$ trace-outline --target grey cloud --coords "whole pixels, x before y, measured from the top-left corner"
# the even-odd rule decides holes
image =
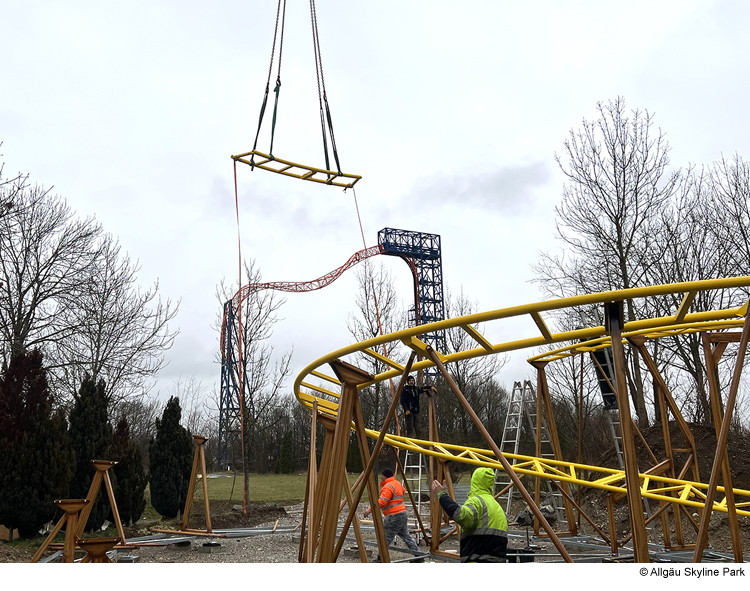
[[[416,192],[419,197],[433,203],[458,205],[484,209],[510,215],[522,214],[524,210],[535,206],[534,189],[547,184],[552,176],[548,167],[544,162],[539,161],[526,165],[500,168],[489,172],[459,176],[438,175],[417,183]]]

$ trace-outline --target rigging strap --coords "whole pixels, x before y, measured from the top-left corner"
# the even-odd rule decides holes
[[[273,136],[275,128],[279,92],[281,84],[280,74],[281,70],[281,62],[283,50],[283,39],[285,18],[286,0],[278,0],[275,27],[267,80],[257,128],[255,140],[253,146],[253,151],[256,151],[259,136],[266,107],[270,86],[270,80],[273,67],[280,14],[281,14],[281,33],[279,47],[279,56],[276,86],[274,90],[276,94],[271,136],[271,149],[268,153],[272,155]],[[254,154],[250,160],[251,170],[254,170]],[[283,3],[283,12],[282,9],[282,1]]]
[[[326,133],[326,120],[328,124],[328,132],[330,135],[331,145],[338,174],[342,174],[335,141],[329,105],[327,99],[320,46],[315,3],[315,0],[310,0],[311,23],[314,49],[314,53],[319,100],[319,111],[321,123],[326,169],[331,170],[330,165]]]

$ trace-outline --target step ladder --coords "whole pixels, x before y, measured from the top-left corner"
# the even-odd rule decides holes
[[[423,493],[426,493],[429,500],[430,487],[429,478],[429,469],[427,465],[427,459],[424,455],[407,449],[404,459],[403,468],[406,482],[413,496],[418,513],[424,523],[429,523],[429,519],[430,501],[422,499]],[[410,529],[419,528],[419,524],[415,514],[411,503],[405,497],[404,502],[409,518],[409,525]],[[421,531],[416,535],[421,536]]]
[[[503,454],[518,454],[523,425],[523,420],[525,413],[525,397],[527,390],[521,382],[514,382],[507,410],[500,449]],[[504,470],[495,470],[495,494],[512,484],[510,477]],[[498,497],[498,502],[508,515],[510,511],[514,486],[510,486],[507,491]],[[510,458],[511,465],[515,465],[517,461],[515,458]]]
[[[503,454],[509,453],[518,454],[524,419],[533,438],[536,438],[537,406],[535,389],[529,380],[522,382],[515,382],[510,397],[500,449]],[[495,485],[495,493],[508,487],[507,491],[498,498],[498,502],[504,509],[509,520],[513,518],[510,514],[514,488],[510,477],[502,470],[496,470]],[[559,523],[562,527],[567,528],[567,518],[564,507],[562,493],[547,479],[543,479],[547,492],[546,498],[552,503]],[[541,420],[541,458],[554,459],[554,452],[546,421],[542,415]],[[516,463],[517,459],[510,459],[511,466]]]

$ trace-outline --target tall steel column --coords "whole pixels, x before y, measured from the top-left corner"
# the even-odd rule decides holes
[[[235,321],[232,300],[225,302],[224,309],[225,336],[222,349],[219,419],[218,452],[218,464],[223,467],[227,465],[230,440],[232,436],[240,433],[241,425],[241,414],[239,394],[238,357],[238,328]],[[244,386],[244,391],[247,392],[248,381],[245,373]]]
[[[445,314],[440,235],[384,227],[378,234],[378,242],[383,248],[383,254],[404,258],[412,267],[416,283],[415,303],[410,320],[413,326],[444,320]],[[443,330],[422,335],[424,342],[440,353],[446,352],[446,338]],[[440,373],[435,367],[425,370],[426,376],[436,376]]]

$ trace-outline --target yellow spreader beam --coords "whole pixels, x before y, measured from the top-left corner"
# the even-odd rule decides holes
[[[242,154],[230,156],[234,161],[242,162],[253,167],[303,180],[345,188],[352,188],[362,177],[358,175],[348,174],[309,166],[296,163],[254,150]]]

